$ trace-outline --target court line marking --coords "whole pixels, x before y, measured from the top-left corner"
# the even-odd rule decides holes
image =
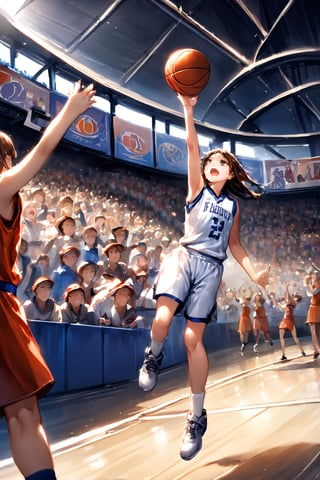
[[[83,447],[104,438],[108,435],[112,435],[123,430],[123,426],[127,425],[128,429],[132,424],[142,420],[148,420],[151,414],[162,409],[186,399],[190,396],[189,392],[168,401],[146,409],[121,420],[104,425],[101,427],[95,428],[78,435],[52,444],[51,451],[54,457],[56,457]],[[266,370],[277,364],[283,364],[283,362],[277,360],[242,371],[233,374],[219,379],[212,382],[208,382],[206,386],[206,390],[213,389],[235,382],[240,378],[245,378],[257,372]],[[265,403],[259,406],[244,406],[225,409],[209,411],[209,413],[218,413],[230,411],[244,410],[249,408],[254,409],[268,408]],[[14,464],[12,457],[0,461],[0,470]],[[310,403],[320,403],[319,400],[316,402],[312,398]],[[177,414],[165,416],[167,419]],[[309,403],[308,401],[301,401],[302,404]],[[295,356],[291,360],[301,357]],[[154,418],[161,418],[161,416],[155,416]],[[179,416],[185,415],[184,413]]]

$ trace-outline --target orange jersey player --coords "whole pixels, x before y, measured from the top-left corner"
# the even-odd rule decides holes
[[[94,103],[94,90],[92,85],[81,90],[81,84],[78,82],[62,110],[49,124],[36,146],[17,164],[13,165],[16,155],[14,144],[7,134],[0,132],[0,303],[0,366],[0,415],[4,415],[7,422],[13,459],[20,471],[27,480],[56,480],[50,449],[42,423],[37,398],[45,395],[52,386],[54,381],[28,325],[23,307],[16,295],[16,288],[21,279],[17,261],[21,236],[21,224],[22,202],[19,192],[37,173],[44,164],[74,120]]]

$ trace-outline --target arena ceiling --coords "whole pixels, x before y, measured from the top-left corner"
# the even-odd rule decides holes
[[[181,105],[166,83],[163,73],[164,64],[169,54],[176,49],[190,47],[202,51],[211,63],[211,77],[197,104],[195,116],[200,123],[215,128],[259,135],[311,135],[320,134],[320,0],[107,0],[26,0],[17,12],[9,15],[6,6],[1,11],[0,36],[36,53],[40,46],[46,48],[46,61],[52,64],[54,56],[71,65],[96,81],[155,108],[181,116]],[[3,5],[9,5],[11,0],[4,0]]]

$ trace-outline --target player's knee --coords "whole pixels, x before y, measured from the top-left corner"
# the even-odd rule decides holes
[[[40,415],[38,411],[33,408],[29,408],[23,406],[12,414],[7,417],[8,428],[21,431],[21,432],[26,431],[37,429],[41,421]]]
[[[171,318],[158,312],[155,316],[153,322],[156,323],[157,327],[164,328],[168,329],[171,323]]]
[[[198,336],[194,331],[190,329],[186,329],[184,335],[184,340],[186,348],[189,352],[190,352],[194,351],[197,347],[198,345],[202,343],[201,337]]]

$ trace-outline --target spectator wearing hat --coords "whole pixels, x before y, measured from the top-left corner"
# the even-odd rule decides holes
[[[108,257],[108,262],[106,267],[104,273],[109,273],[124,282],[128,277],[127,267],[125,263],[120,261],[121,255],[125,247],[120,243],[115,242],[111,242],[107,244],[104,250],[105,255]]]
[[[137,326],[136,321],[136,311],[129,303],[134,294],[133,288],[127,283],[118,281],[103,299],[101,298],[100,303],[98,298],[95,298],[92,303],[89,310],[92,323],[121,328],[134,328]]]
[[[141,261],[145,260],[145,261],[148,265],[147,250],[147,243],[144,241],[140,241],[130,250],[129,261],[128,266],[134,268],[140,265]]]
[[[130,250],[127,245],[129,234],[129,230],[124,226],[120,225],[113,228],[112,229],[112,235],[115,242],[122,245],[123,249],[121,255],[121,261],[128,265],[129,260]]]
[[[86,302],[89,306],[96,292],[95,287],[99,285],[99,268],[97,264],[93,262],[87,261],[83,261],[85,262],[80,263],[77,270],[79,277],[79,283],[83,289],[85,293],[85,304]]]
[[[126,247],[129,234],[129,232],[127,228],[125,226],[122,225],[112,228],[112,235],[114,239],[115,239],[117,243],[121,243],[124,247],[125,245]]]
[[[60,261],[60,266],[54,270],[51,277],[54,282],[54,285],[52,291],[52,297],[58,304],[62,303],[64,299],[63,295],[69,285],[73,283],[77,283],[79,279],[77,271],[77,263],[80,255],[80,251],[75,247],[71,245],[67,245],[62,248],[59,253]]]
[[[83,261],[98,264],[99,260],[99,255],[97,243],[97,229],[93,226],[86,226],[82,232],[83,244],[80,250],[80,260]]]
[[[67,323],[86,324],[90,324],[90,318],[88,314],[89,305],[85,303],[85,289],[79,284],[75,283],[68,286],[64,294],[65,302],[61,306],[62,317],[62,321]]]
[[[79,249],[81,245],[81,237],[75,233],[75,221],[72,217],[67,215],[63,215],[57,219],[55,226],[56,226],[57,234],[53,237],[44,245],[43,252],[49,254],[51,267],[54,269],[58,267],[59,263],[59,253],[62,248],[66,245],[71,245]]]
[[[128,283],[124,282],[114,288],[111,293],[114,301],[114,303],[110,310],[110,312],[106,312],[106,317],[111,321],[110,325],[116,327],[130,328],[134,328],[137,326],[136,319],[137,315],[135,309],[130,305],[130,301],[134,294],[133,289]]]
[[[82,240],[79,236],[75,235],[75,221],[73,217],[66,215],[62,215],[64,216],[59,217],[56,222],[56,227],[58,231],[58,234],[63,237],[68,237],[69,239],[73,239],[74,241],[79,242]]]
[[[62,318],[61,311],[59,306],[51,297],[52,288],[54,283],[49,277],[45,276],[39,276],[34,282],[32,286],[32,292],[33,296],[32,300],[26,300],[23,305],[26,315],[28,320],[37,320],[58,322],[62,322]]]
[[[68,195],[62,197],[59,202],[60,214],[63,216],[71,216],[72,218],[73,212],[73,208],[74,202],[72,198]]]

